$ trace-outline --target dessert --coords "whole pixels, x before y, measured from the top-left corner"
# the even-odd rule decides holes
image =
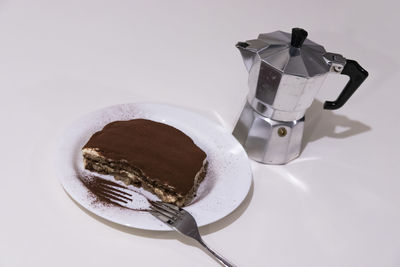
[[[194,197],[199,185],[205,177],[207,168],[206,153],[197,146],[190,137],[174,127],[165,124],[144,119],[136,119],[125,121],[116,121],[108,124],[100,131],[96,132],[82,148],[84,165],[86,169],[99,173],[112,175],[117,179],[144,189],[158,196],[162,201],[181,206],[188,204]]]

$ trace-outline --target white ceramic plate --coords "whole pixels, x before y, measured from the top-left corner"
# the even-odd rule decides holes
[[[96,201],[80,180],[77,175],[87,172],[83,167],[81,149],[94,132],[101,130],[107,123],[118,120],[126,120],[138,118],[142,118],[165,123],[179,129],[192,138],[197,145],[207,153],[207,158],[209,163],[206,177],[199,187],[197,196],[185,209],[194,216],[199,226],[203,226],[216,221],[226,216],[236,209],[245,198],[251,186],[252,176],[248,158],[242,147],[230,133],[220,126],[195,113],[179,108],[166,105],[154,104],[125,104],[108,107],[91,113],[77,121],[67,129],[62,137],[57,153],[57,167],[62,185],[71,197],[86,209],[101,217],[113,222],[130,227],[151,230],[169,230],[171,229],[146,212],[133,211],[115,206],[106,206]],[[131,208],[148,208],[148,202],[139,194],[134,194]],[[141,189],[130,186],[130,188],[154,199],[153,195]],[[113,177],[102,175],[106,179],[113,180]]]

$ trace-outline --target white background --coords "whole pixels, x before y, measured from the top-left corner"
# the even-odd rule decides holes
[[[344,107],[337,111],[321,111],[322,101],[336,97],[346,82],[346,77],[338,75],[329,76],[307,115],[304,150],[300,158],[285,166],[269,166],[251,162],[255,182],[244,203],[230,216],[200,229],[205,241],[239,266],[372,267],[400,266],[400,182],[398,109],[400,96],[398,83],[400,66],[398,18],[399,4],[395,1],[147,1],[140,2],[116,0],[22,1],[0,1],[0,150],[1,173],[0,196],[0,266],[219,266],[194,243],[173,233],[154,232],[125,228],[105,221],[84,211],[66,195],[57,179],[54,162],[56,140],[68,124],[86,113],[108,105],[130,102],[152,102],[167,103],[195,110],[212,118],[231,130],[243,106],[247,92],[247,74],[238,51],[234,46],[235,42],[256,38],[258,33],[302,27],[308,30],[310,39],[323,45],[330,51],[357,60],[371,75]]]

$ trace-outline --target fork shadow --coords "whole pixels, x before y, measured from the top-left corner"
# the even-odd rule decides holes
[[[105,225],[126,233],[143,237],[147,238],[168,239],[176,239],[185,244],[188,245],[200,248],[208,253],[208,252],[199,245],[196,241],[189,238],[185,237],[174,231],[141,230],[143,229],[132,228],[112,222],[98,216],[91,212],[87,210],[78,203],[67,194],[70,198],[81,210],[94,219]],[[200,234],[204,236],[205,235],[211,234],[230,225],[240,217],[248,207],[253,196],[254,186],[253,181],[252,181],[250,189],[246,197],[242,203],[231,213],[225,217],[218,221],[205,226],[199,227]]]
[[[305,117],[305,121],[303,139],[301,151],[304,150],[308,143],[318,140],[324,137],[329,137],[339,139],[345,138],[366,132],[371,130],[371,127],[361,122],[356,120],[352,120],[347,117],[343,115],[339,115],[329,110],[323,110],[323,104],[320,100],[315,100],[310,107],[306,112]],[[343,128],[343,131],[338,131],[337,127]]]

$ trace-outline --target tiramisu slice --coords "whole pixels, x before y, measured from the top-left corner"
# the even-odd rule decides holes
[[[136,119],[127,121],[116,121],[106,125],[102,130],[93,135],[82,149],[85,169],[104,174],[112,175],[117,179],[122,180],[127,184],[132,184],[151,192],[159,197],[162,201],[181,206],[188,204],[195,196],[198,186],[205,177],[207,164],[206,153],[195,144],[192,139],[178,129],[165,124],[143,119]]]

